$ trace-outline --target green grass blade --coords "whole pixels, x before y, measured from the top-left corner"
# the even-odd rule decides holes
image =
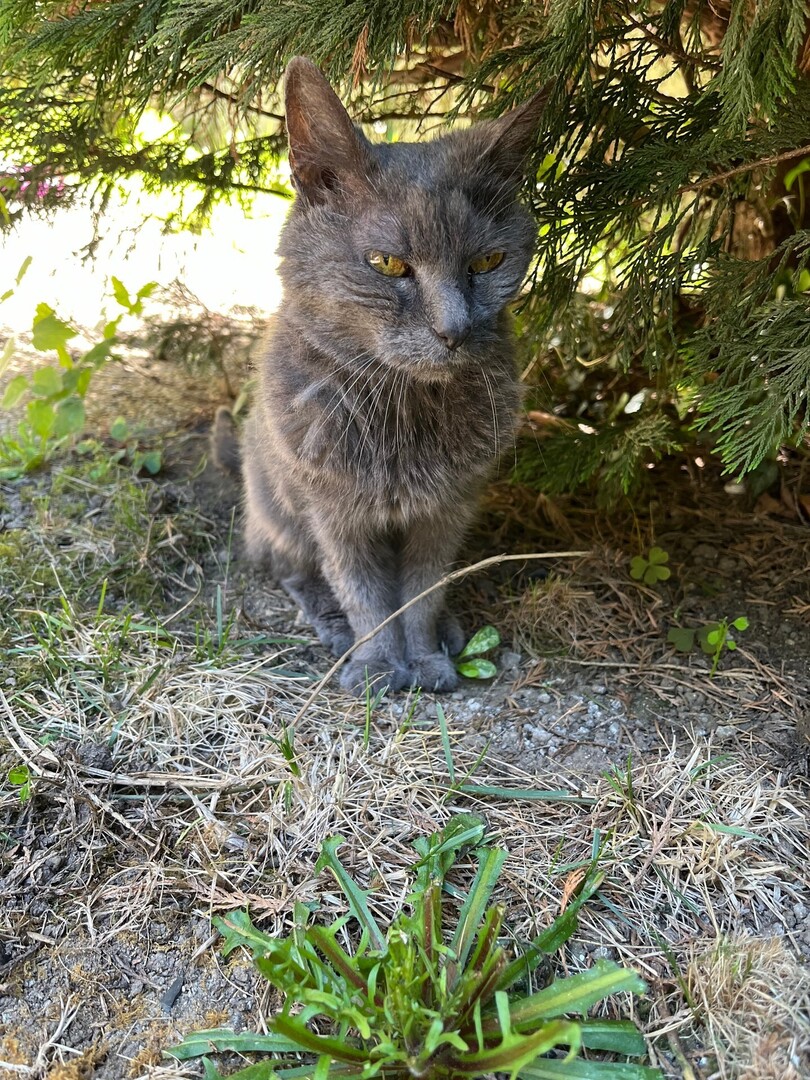
[[[535,969],[544,956],[551,955],[564,945],[577,930],[579,909],[597,892],[605,876],[594,869],[586,877],[577,895],[572,898],[564,912],[553,921],[551,925],[534,939],[524,955],[515,959],[506,967],[498,984],[498,989],[506,989]]]
[[[455,957],[456,962],[454,966],[456,974],[464,968],[471,947],[483,920],[486,907],[508,853],[504,848],[481,849],[481,859],[477,873],[460,913],[457,927],[451,945],[451,950]]]
[[[522,1080],[663,1080],[663,1073],[656,1068],[629,1063],[611,1063],[579,1060],[566,1061],[562,1059],[540,1059],[520,1070],[519,1075]]]
[[[338,835],[324,839],[320,856],[315,867],[316,873],[327,867],[332,871],[345,895],[351,910],[360,925],[367,930],[372,947],[379,952],[385,952],[386,940],[380,928],[369,909],[366,899],[368,894],[355,883],[341,863],[336,853],[338,847],[344,842],[345,838]]]
[[[485,785],[461,784],[456,790],[467,794],[507,799],[514,799],[538,801],[556,801],[588,806],[596,804],[596,800],[592,798],[576,796],[564,790],[550,790],[507,788]]]
[[[440,735],[446,764],[451,785],[455,785],[455,770],[452,755],[446,718],[442,705],[436,702],[436,712],[439,725]]]

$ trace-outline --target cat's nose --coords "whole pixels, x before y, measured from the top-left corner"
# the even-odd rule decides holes
[[[467,319],[456,321],[449,321],[446,323],[439,323],[431,328],[436,335],[448,349],[454,350],[460,346],[466,339],[470,332],[471,322]]]

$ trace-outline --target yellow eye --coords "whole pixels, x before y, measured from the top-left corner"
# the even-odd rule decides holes
[[[484,255],[478,256],[470,262],[469,268],[471,272],[476,274],[485,273],[494,269],[502,263],[504,256],[504,252],[493,252]]]
[[[393,255],[377,251],[370,251],[367,256],[367,260],[370,266],[383,275],[393,277],[403,277],[408,275],[410,271],[409,265],[401,259]]]

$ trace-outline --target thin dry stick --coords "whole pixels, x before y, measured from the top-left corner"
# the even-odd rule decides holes
[[[293,720],[293,725],[297,724],[330,679],[352,653],[360,646],[370,640],[382,629],[406,610],[439,588],[478,570],[507,561],[520,561],[582,557],[587,556],[591,552],[583,551],[565,551],[561,552],[518,554],[506,554],[489,557],[445,575],[438,581],[401,606],[371,631],[359,639],[339,658],[319,681]]]

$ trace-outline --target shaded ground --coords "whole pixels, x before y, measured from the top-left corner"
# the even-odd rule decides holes
[[[200,1066],[172,1063],[161,1051],[190,1030],[221,1025],[258,1029],[272,1005],[243,956],[220,957],[209,914],[246,904],[272,930],[287,926],[294,901],[317,902],[327,913],[342,907],[330,879],[313,875],[320,842],[337,831],[346,836],[346,862],[372,892],[375,909],[385,919],[406,894],[411,840],[440,826],[457,808],[479,807],[510,854],[501,895],[515,940],[525,940],[553,918],[595,849],[601,849],[606,882],[558,963],[572,971],[605,954],[639,967],[651,990],[634,1015],[650,1038],[651,1059],[672,1076],[798,1079],[810,1070],[807,786],[810,576],[810,530],[798,519],[743,507],[710,475],[664,477],[661,501],[644,520],[606,519],[576,500],[549,502],[504,482],[493,486],[466,559],[507,551],[587,550],[583,558],[501,565],[458,586],[456,601],[471,630],[491,621],[504,636],[493,683],[469,683],[443,701],[449,732],[449,757],[431,695],[397,695],[370,715],[331,686],[313,698],[316,681],[331,663],[287,597],[241,559],[234,485],[205,465],[207,420],[221,387],[211,381],[188,384],[155,367],[165,412],[164,472],[152,481],[110,464],[103,444],[23,482],[0,484],[0,649],[0,750],[4,775],[23,764],[31,774],[30,798],[6,783],[0,804],[5,845],[0,890],[0,1066],[8,1075],[100,1080],[201,1074]],[[711,661],[699,651],[681,656],[666,641],[670,626],[695,627],[743,614],[750,624],[710,678]],[[669,553],[671,580],[648,588],[629,578],[629,559],[656,543]],[[102,431],[113,402],[130,399],[119,383],[99,399],[94,421]],[[461,791],[470,785],[511,788],[520,798]]]

